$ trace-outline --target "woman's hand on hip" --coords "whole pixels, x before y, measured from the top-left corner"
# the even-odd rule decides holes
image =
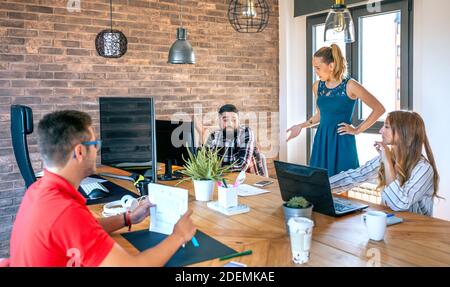
[[[342,123],[338,124],[339,127],[337,131],[339,135],[358,135],[359,133],[358,129],[357,129],[351,125],[350,125],[346,123]]]

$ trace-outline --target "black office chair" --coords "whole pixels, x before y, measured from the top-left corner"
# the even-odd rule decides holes
[[[11,105],[11,131],[12,143],[15,157],[22,176],[24,178],[27,188],[36,181],[36,177],[32,168],[31,161],[29,155],[27,141],[27,135],[33,133],[33,121],[32,110],[30,107],[19,105]]]

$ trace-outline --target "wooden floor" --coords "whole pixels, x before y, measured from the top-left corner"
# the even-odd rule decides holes
[[[313,212],[314,227],[310,262],[303,265],[297,265],[292,263],[289,238],[285,229],[281,198],[278,184],[275,179],[275,183],[267,187],[272,192],[261,195],[250,197],[240,197],[238,201],[247,205],[252,209],[249,213],[227,217],[207,208],[206,203],[195,201],[191,182],[182,183],[178,186],[189,190],[189,207],[194,210],[192,218],[197,228],[239,252],[249,249],[253,251],[252,255],[234,258],[230,260],[244,263],[250,266],[450,266],[450,222],[409,213],[397,213],[405,221],[400,224],[388,227],[384,241],[378,242],[370,241],[364,227],[361,222],[361,213],[357,213],[340,218],[334,218]],[[132,254],[139,252],[119,234],[127,231],[123,229],[112,235],[115,240]],[[192,265],[196,266],[222,266],[228,261],[220,261],[216,259]],[[131,190],[135,189],[130,183],[119,180],[109,179]],[[148,229],[149,223],[148,219],[133,228],[133,230]],[[252,184],[262,178],[248,174],[246,184]],[[102,205],[90,206],[95,216],[100,216]],[[385,210],[385,208],[371,203],[369,210]],[[110,168],[100,167],[99,172],[119,172]],[[237,174],[229,174],[229,180],[233,180]],[[173,185],[177,182],[167,182],[167,184]],[[215,191],[214,199],[217,199],[217,191]]]

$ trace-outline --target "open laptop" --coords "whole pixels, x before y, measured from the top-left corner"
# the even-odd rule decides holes
[[[306,166],[276,161],[275,162],[275,168],[279,183],[282,198],[285,202],[295,196],[302,196],[314,205],[313,210],[316,212],[335,217],[340,216],[367,208],[369,206],[350,200],[333,197],[331,192],[328,174],[326,169],[314,168]]]

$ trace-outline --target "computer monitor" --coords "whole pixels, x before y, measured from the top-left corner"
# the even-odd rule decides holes
[[[156,120],[156,137],[157,161],[165,164],[165,172],[163,176],[158,177],[159,180],[173,180],[181,178],[181,176],[173,173],[172,170],[172,165],[184,166],[183,155],[186,160],[189,156],[187,149],[188,147],[193,154],[194,152],[194,122],[183,121]]]
[[[102,164],[127,170],[144,175],[147,178],[154,182],[156,181],[156,150],[154,110],[154,103],[152,98],[133,98],[111,97],[102,97],[99,99],[100,105],[100,132],[102,141],[101,160]]]

